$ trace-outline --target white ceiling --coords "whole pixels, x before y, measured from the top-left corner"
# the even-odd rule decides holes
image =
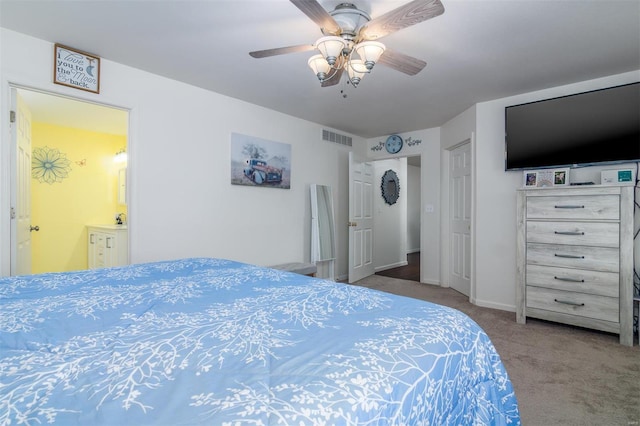
[[[347,87],[347,98],[341,96],[342,85],[322,88],[306,64],[311,52],[255,59],[247,54],[251,51],[301,44],[312,44],[321,34],[317,26],[288,0],[152,0],[122,1],[0,0],[0,23],[2,27],[90,52],[106,59],[148,71],[364,137],[370,137],[440,126],[475,103],[584,80],[640,69],[640,0],[442,0],[445,10],[443,15],[402,30],[379,40],[390,48],[426,61],[428,66],[416,76],[411,77],[379,64],[357,89]],[[409,1],[405,0],[352,0],[357,6],[369,12],[374,18]],[[319,0],[328,11],[340,1]]]

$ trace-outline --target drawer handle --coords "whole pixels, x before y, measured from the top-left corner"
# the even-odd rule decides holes
[[[584,279],[579,279],[560,277],[554,276],[554,279],[562,281],[574,282],[581,283],[585,282]]]
[[[583,259],[586,257],[579,255],[560,254],[555,253],[554,256],[557,257],[563,258],[578,259]]]
[[[555,234],[560,235],[569,235],[578,236],[585,235],[585,233],[584,232],[570,231],[554,231]]]
[[[583,205],[555,205],[554,207],[557,209],[583,209],[586,207]]]
[[[565,304],[573,306],[585,306],[585,304],[583,303],[579,303],[570,301],[554,299],[554,301],[558,303]]]

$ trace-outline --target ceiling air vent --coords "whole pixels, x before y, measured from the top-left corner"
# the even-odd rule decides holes
[[[322,139],[326,141],[332,142],[348,146],[352,146],[352,138],[348,136],[339,134],[328,130],[322,129]]]

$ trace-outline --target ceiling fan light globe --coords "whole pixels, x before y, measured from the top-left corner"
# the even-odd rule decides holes
[[[341,37],[333,36],[326,36],[317,40],[315,46],[319,50],[326,61],[329,65],[333,65],[336,63],[337,59],[342,53],[343,49],[347,48],[347,43]]]
[[[382,54],[384,53],[385,47],[382,43],[374,41],[366,41],[358,44],[354,47],[356,52],[363,62],[368,70],[371,70]]]
[[[354,60],[349,61],[346,67],[350,82],[352,83],[354,87],[357,87],[360,82],[365,74],[369,72],[362,60],[356,59],[352,59]]]
[[[331,68],[330,65],[320,53],[309,58],[308,63],[309,66],[312,70],[319,80],[323,81],[325,79]]]

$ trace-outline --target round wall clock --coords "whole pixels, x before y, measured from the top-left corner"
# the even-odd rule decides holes
[[[403,139],[398,135],[391,135],[386,139],[385,146],[385,147],[388,153],[395,154],[397,153],[402,149],[403,145]]]

